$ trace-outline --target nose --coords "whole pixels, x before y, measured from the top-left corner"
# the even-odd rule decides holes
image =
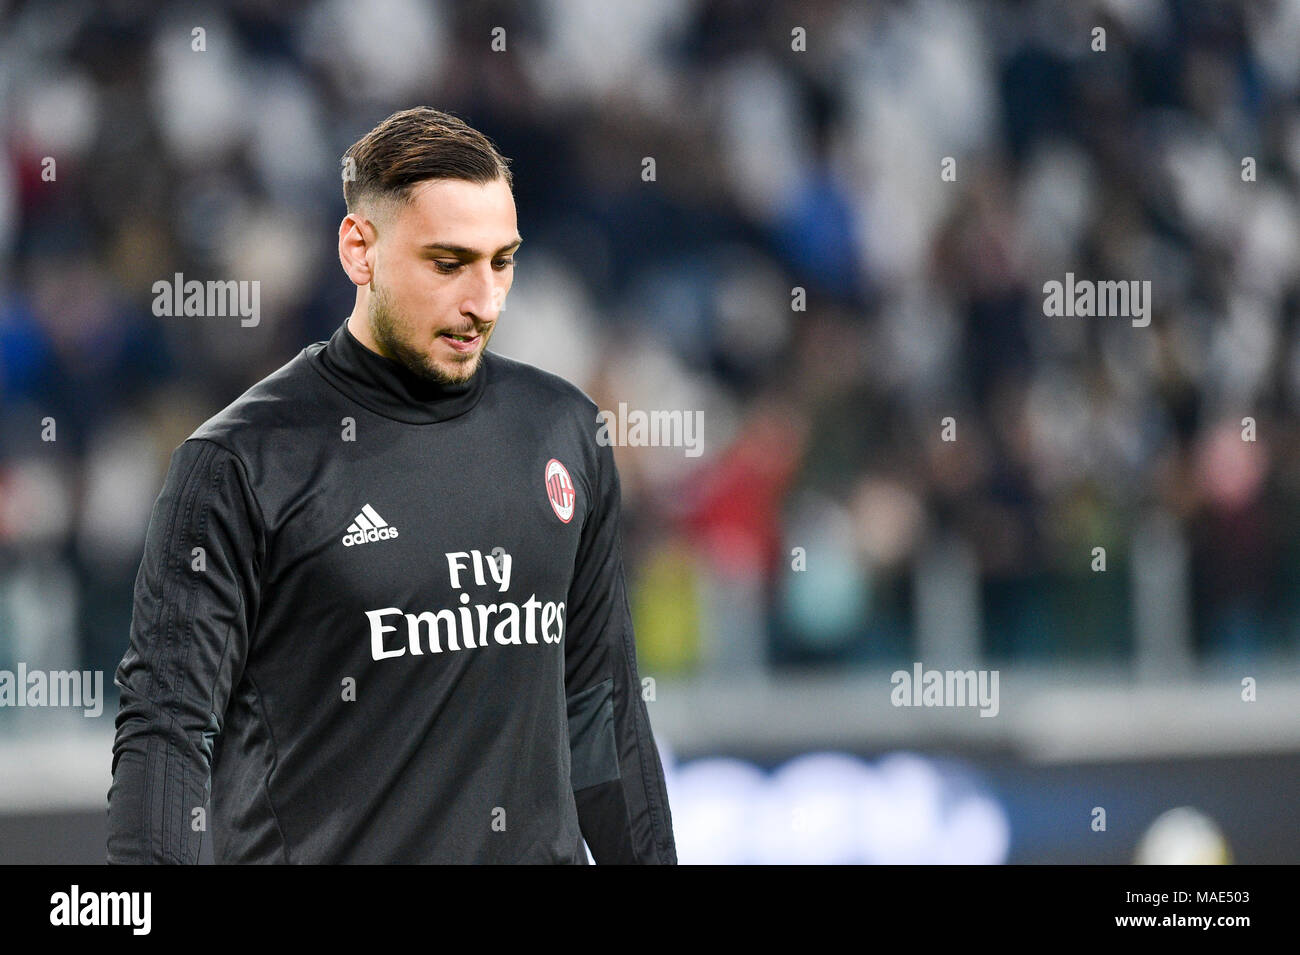
[[[490,262],[483,261],[468,269],[466,296],[461,302],[461,313],[467,316],[484,322],[495,321],[501,311],[508,288],[508,281],[505,275],[493,269]]]

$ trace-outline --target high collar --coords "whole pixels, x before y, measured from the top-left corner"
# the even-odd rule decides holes
[[[415,374],[400,363],[373,352],[354,337],[345,320],[314,358],[315,365],[329,381],[364,407],[384,417],[412,424],[427,424],[454,418],[471,410],[481,398],[488,374],[486,353],[475,373],[467,382],[451,385],[433,382]]]

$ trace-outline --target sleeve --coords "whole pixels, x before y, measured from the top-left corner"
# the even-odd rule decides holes
[[[163,488],[153,509],[135,585],[129,645],[114,677],[120,691],[109,793],[107,863],[197,863],[204,826],[193,826],[194,809],[206,806],[214,742],[222,730],[227,702],[241,675],[258,602],[258,568],[265,545],[259,513],[239,458],[210,440],[189,439],[173,452]]]
[[[598,444],[592,506],[581,535],[567,612],[566,641],[566,689],[572,763],[572,782],[582,833],[597,864],[676,864],[677,858],[664,776],[637,674],[632,623],[627,601],[620,540],[620,486],[610,446]]]

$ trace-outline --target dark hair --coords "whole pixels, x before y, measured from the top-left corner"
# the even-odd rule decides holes
[[[343,156],[344,181],[343,192],[349,213],[357,212],[361,204],[374,200],[405,202],[414,184],[433,179],[456,179],[485,184],[502,177],[512,189],[513,183],[507,160],[487,137],[454,115],[428,107],[417,107],[393,113],[348,149]]]

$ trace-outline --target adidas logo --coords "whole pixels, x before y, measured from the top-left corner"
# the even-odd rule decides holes
[[[347,546],[399,537],[397,528],[389,525],[368,502],[347,529],[348,533],[342,539],[342,543]]]

